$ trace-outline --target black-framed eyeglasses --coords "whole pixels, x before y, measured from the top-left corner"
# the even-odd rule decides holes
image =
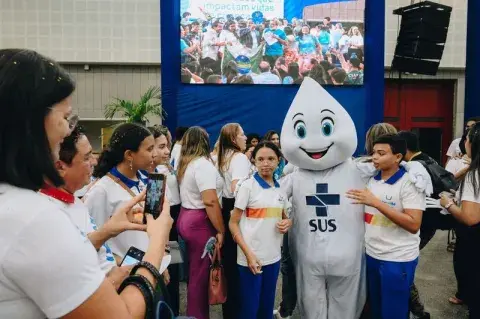
[[[68,123],[70,131],[71,130],[73,130],[77,125],[79,121],[79,116],[76,114],[72,114],[66,118],[65,119]],[[52,107],[48,108],[52,111],[59,111]]]

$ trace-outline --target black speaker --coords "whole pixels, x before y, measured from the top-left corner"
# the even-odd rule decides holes
[[[452,7],[447,6],[428,1],[421,1],[421,2],[394,10],[393,13],[401,16],[401,23],[391,69],[403,72],[431,75],[436,75],[443,53],[447,37]]]

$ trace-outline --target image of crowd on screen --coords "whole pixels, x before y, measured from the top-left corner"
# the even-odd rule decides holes
[[[363,23],[343,22],[335,22],[331,17],[325,17],[321,23],[294,18],[290,21],[284,18],[256,19],[249,17],[229,15],[216,17],[202,10],[203,16],[194,18],[188,11],[182,14],[180,31],[181,77],[182,83],[199,84],[301,84],[305,76],[311,77],[323,85],[363,85],[364,53]]]

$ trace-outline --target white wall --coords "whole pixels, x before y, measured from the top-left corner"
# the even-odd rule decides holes
[[[444,67],[465,68],[466,56],[466,41],[467,19],[467,0],[432,0],[434,2],[453,7],[450,22],[445,50],[440,64],[440,68]],[[385,66],[391,66],[397,38],[399,21],[399,16],[392,14],[393,10],[410,4],[412,0],[386,0],[386,30],[385,34],[386,38],[385,49]],[[419,0],[414,1],[419,3]]]
[[[34,49],[61,62],[99,62],[120,64],[125,63],[160,63],[160,0],[0,0],[0,48],[15,47]]]
[[[77,112],[81,119],[87,120],[98,119],[104,119],[104,114],[105,106],[114,101],[114,98],[125,99],[134,101],[138,101],[143,94],[152,86],[161,86],[160,75],[160,67],[152,65],[148,66],[138,65],[119,66],[117,65],[92,65],[88,71],[85,71],[82,65],[73,65],[63,64],[67,71],[73,76],[76,81],[77,87],[73,97],[73,102],[74,111]]]

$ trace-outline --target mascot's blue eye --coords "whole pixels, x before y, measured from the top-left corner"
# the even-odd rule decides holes
[[[294,127],[296,134],[298,138],[303,139],[306,137],[307,132],[305,124],[303,121],[299,121],[295,123]]]
[[[331,135],[333,133],[334,129],[334,124],[333,119],[329,118],[325,118],[322,122],[321,125],[323,135],[327,137]]]

